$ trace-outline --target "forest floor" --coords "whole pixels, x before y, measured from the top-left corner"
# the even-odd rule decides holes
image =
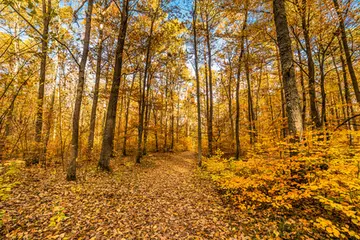
[[[63,171],[56,169],[43,170],[38,167],[21,170],[21,184],[12,189],[12,193],[6,201],[0,202],[0,209],[4,209],[2,232],[6,239],[141,239],[243,239],[240,225],[241,215],[225,205],[209,180],[202,179],[198,174],[195,155],[189,152],[169,154],[160,153],[147,155],[140,165],[134,164],[134,158],[125,158],[115,159],[113,163],[114,171],[110,174],[96,171],[96,167],[91,165],[84,165],[78,172],[78,182],[67,182]]]

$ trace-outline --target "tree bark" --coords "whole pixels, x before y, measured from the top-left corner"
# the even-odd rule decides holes
[[[35,130],[36,132],[35,136],[35,140],[37,144],[37,153],[34,159],[33,158],[33,163],[37,164],[42,157],[42,154],[40,145],[42,138],[43,116],[44,95],[45,89],[46,72],[47,58],[48,47],[49,37],[49,26],[51,18],[51,10],[52,12],[51,4],[51,0],[45,1],[47,0],[42,0],[43,24],[43,29],[41,37],[41,54],[40,73],[40,77],[38,89],[37,107],[36,122]]]
[[[136,77],[136,73],[134,73],[130,88],[128,95],[126,106],[125,121],[124,134],[123,145],[122,152],[123,156],[126,156],[127,154],[127,147],[128,133],[128,128],[129,114],[129,110],[131,101],[131,97],[134,84]]]
[[[352,82],[356,98],[358,103],[360,103],[360,93],[358,84],[357,80],[353,66],[351,58],[351,55],[347,40],[346,31],[345,29],[344,18],[341,11],[340,10],[339,4],[337,0],[333,0],[333,1],[337,14],[340,27],[341,38],[344,52],[345,54],[347,65]]]
[[[277,38],[277,43],[279,48],[280,54],[281,65],[282,73],[282,77],[284,85],[287,115],[288,115],[288,126],[290,135],[293,137],[293,140],[299,140],[302,138],[303,128],[302,118],[299,97],[295,77],[295,72],[292,52],[291,41],[289,33],[284,0],[273,0],[273,5],[274,19],[276,28]]]
[[[124,0],[122,6],[119,35],[116,49],[115,60],[115,65],[112,85],[111,89],[106,118],[101,151],[98,167],[102,170],[107,171],[111,171],[110,164],[110,160],[113,148],[116,122],[116,113],[120,86],[122,74],[123,57],[123,53],[124,49],[128,23],[129,1],[131,0]]]
[[[198,166],[201,167],[202,165],[202,143],[201,122],[201,112],[200,91],[200,81],[199,77],[198,60],[197,36],[197,30],[196,26],[197,18],[197,0],[194,0],[193,16],[192,28],[193,26],[193,35],[194,55],[195,74],[196,82],[196,86],[197,106],[197,122],[198,147],[198,155],[197,153]]]
[[[300,79],[302,95],[302,120],[304,125],[303,128],[305,128],[306,116],[306,91],[305,87],[304,74],[302,70],[302,69],[299,70],[300,74]],[[301,53],[299,45],[299,43],[297,43],[297,52],[299,64],[302,65],[302,60]]]
[[[245,4],[245,14],[244,21],[242,27],[241,33],[242,33],[240,44],[240,52],[238,60],[237,73],[236,86],[236,90],[235,95],[236,93],[236,110],[235,129],[235,135],[236,147],[235,158],[237,161],[240,157],[240,105],[240,91],[241,71],[241,67],[242,59],[244,52],[245,35],[245,31],[247,26],[248,12],[248,0],[247,0]]]
[[[101,73],[102,56],[103,42],[103,31],[102,27],[100,27],[99,32],[99,39],[97,52],[96,73],[95,80],[94,93],[92,107],[90,121],[90,131],[88,139],[88,147],[87,151],[89,160],[91,157],[92,151],[94,143],[95,130],[96,120],[96,114],[99,95],[99,89]]]
[[[302,0],[302,4],[300,8],[300,5],[299,7],[301,18],[301,24],[304,37],[307,57],[308,73],[308,84],[310,100],[310,108],[311,118],[317,129],[318,128],[322,126],[317,106],[316,100],[315,77],[315,67],[313,59],[311,42],[309,32],[309,23],[307,20],[307,13],[308,15],[307,6],[307,0]]]
[[[208,13],[206,12],[205,24],[205,28],[206,34],[205,32],[206,38],[207,53],[208,67],[208,75],[209,97],[209,101],[208,130],[208,156],[211,156],[213,152],[213,90],[212,69],[212,59],[211,44],[210,33],[209,24]]]
[[[138,132],[138,146],[136,159],[136,163],[140,163],[143,153],[142,144],[143,132],[144,128],[145,110],[146,99],[145,95],[145,91],[147,83],[151,79],[148,79],[148,75],[149,69],[151,65],[151,51],[153,34],[154,24],[157,17],[157,15],[158,7],[154,16],[152,16],[151,21],[150,32],[147,45],[146,56],[144,74],[143,85],[143,89],[141,98],[140,111],[139,121]]]
[[[89,49],[91,28],[91,24],[93,5],[94,0],[88,0],[88,7],[86,13],[85,33],[83,50],[80,64],[79,69],[79,78],[78,80],[76,94],[74,110],[73,114],[72,127],[71,153],[71,158],[67,173],[67,181],[76,181],[76,162],[78,157],[79,139],[79,129],[81,106],[84,87],[85,81],[85,69],[88,56]]]
[[[255,116],[254,112],[253,101],[252,92],[250,75],[249,60],[249,48],[247,39],[246,37],[247,47],[247,51],[245,61],[245,71],[247,84],[247,88],[248,108],[248,113],[249,129],[250,143],[252,146],[255,142],[256,141],[255,136],[255,130],[256,132],[255,125]]]

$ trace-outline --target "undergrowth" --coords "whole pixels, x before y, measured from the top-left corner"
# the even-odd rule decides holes
[[[215,156],[205,160],[203,173],[216,183],[217,187],[226,199],[245,214],[243,223],[246,233],[258,238],[307,239],[360,239],[360,187],[359,170],[360,153],[359,149],[346,147],[338,142],[329,142],[325,144],[313,144],[310,151],[301,150],[297,156],[281,159],[277,157],[271,157],[279,154],[253,154],[239,161],[222,158],[222,153],[218,152]],[[305,147],[309,150],[309,144]]]
[[[21,183],[20,182],[16,180],[16,179],[20,172],[20,164],[16,162],[11,162],[10,164],[6,165],[1,165],[0,168],[0,202],[2,201],[6,201],[10,196],[12,188],[13,188]],[[0,209],[0,229],[2,228],[3,222],[2,220],[5,213],[4,209]]]

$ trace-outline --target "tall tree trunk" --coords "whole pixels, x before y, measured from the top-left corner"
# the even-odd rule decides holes
[[[269,78],[269,74],[267,72],[267,88],[268,102],[269,110],[270,108],[271,119],[272,123],[274,121],[274,117],[273,108],[272,100],[270,88]]]
[[[250,143],[252,146],[255,142],[255,130],[256,132],[255,125],[255,119],[253,103],[252,92],[250,75],[249,60],[249,49],[247,37],[246,36],[247,47],[247,51],[245,61],[245,69],[247,85],[247,89],[248,107],[248,113],[249,129]]]
[[[149,76],[149,78],[147,82],[146,98],[145,107],[146,108],[145,110],[144,133],[143,149],[143,153],[141,154],[146,155],[147,153],[147,142],[149,126],[151,109],[152,107],[150,99],[150,89],[152,76]]]
[[[295,70],[294,68],[291,41],[288,28],[288,24],[286,14],[284,0],[273,0],[273,6],[274,18],[276,29],[277,37],[277,41],[280,53],[282,76],[284,87],[286,104],[286,108],[288,117],[288,126],[290,135],[293,137],[293,140],[298,140],[302,138],[303,128],[302,118],[299,97],[295,77]]]
[[[198,156],[197,154],[198,166],[201,167],[202,165],[202,143],[201,122],[201,112],[200,91],[200,81],[199,77],[198,60],[197,36],[197,30],[196,26],[197,20],[197,0],[194,0],[193,16],[192,28],[193,26],[193,34],[194,54],[195,72],[196,82],[196,86],[197,106],[197,125],[198,139]]]
[[[233,117],[232,100],[232,74],[233,70],[232,69],[232,65],[229,59],[229,68],[230,74],[229,72],[229,77],[228,90],[227,88],[228,94],[228,101],[229,117],[231,129],[231,135],[232,145],[233,147],[233,142],[235,137],[234,134],[234,124]]]
[[[144,127],[145,111],[145,107],[146,101],[145,90],[147,83],[151,79],[148,79],[148,75],[149,69],[151,65],[151,51],[153,35],[154,24],[157,17],[158,6],[155,14],[151,19],[150,34],[148,40],[146,54],[145,67],[144,71],[143,88],[141,99],[141,109],[139,118],[138,135],[138,146],[136,159],[136,163],[140,163],[143,154],[142,143],[143,133]]]
[[[47,0],[42,0],[43,25],[43,29],[41,37],[41,54],[40,73],[40,77],[38,91],[37,105],[36,124],[35,130],[36,130],[35,140],[37,144],[37,156],[33,159],[33,163],[38,163],[42,157],[41,149],[40,145],[42,138],[43,116],[44,95],[45,89],[46,72],[47,58],[48,47],[49,35],[49,26],[51,18],[51,10],[52,12],[51,4],[51,0],[45,1]]]
[[[279,47],[277,47],[276,50],[277,66],[277,70],[279,75],[279,79],[281,88],[280,90],[281,104],[281,114],[283,121],[286,119],[286,109],[285,95],[284,86],[281,68],[281,63],[279,51]],[[283,122],[281,125],[281,130],[280,135],[282,139],[286,138],[287,134],[287,130]]]
[[[240,157],[240,105],[240,91],[241,71],[241,65],[244,52],[245,36],[245,31],[247,26],[248,12],[248,4],[249,4],[248,0],[247,0],[245,4],[245,16],[241,32],[242,34],[240,44],[240,52],[238,60],[237,72],[236,87],[236,93],[235,91],[236,97],[236,109],[235,130],[235,135],[236,147],[235,158],[237,161]]]
[[[134,73],[129,92],[128,91],[128,96],[126,105],[125,122],[124,132],[123,145],[122,152],[123,156],[125,156],[127,155],[127,151],[126,146],[128,138],[127,133],[128,135],[128,130],[129,114],[129,110],[131,101],[131,97],[134,84],[136,77],[136,73]]]
[[[153,106],[153,110],[154,126],[155,124],[154,128],[155,142],[155,152],[158,152],[159,150],[158,138],[158,134],[157,117],[156,110],[155,106]]]
[[[171,117],[170,130],[171,136],[170,151],[173,151],[174,149],[174,138],[175,140],[174,133],[175,135],[174,126],[174,122],[175,118],[174,113],[175,115],[174,108],[175,110],[174,103],[174,78],[171,83],[170,100],[171,98]]]
[[[42,165],[46,168],[47,163],[46,160],[46,156],[48,143],[49,141],[51,128],[53,120],[53,112],[55,100],[56,88],[56,84],[51,98],[50,106],[47,118],[47,124],[45,130],[45,137],[43,146],[43,150],[42,155],[43,153]]]
[[[71,154],[71,158],[67,173],[67,180],[72,181],[76,180],[76,162],[78,157],[79,139],[79,129],[81,106],[84,87],[85,81],[85,69],[88,56],[89,49],[91,28],[91,24],[93,5],[94,0],[88,0],[88,7],[86,13],[85,33],[83,50],[81,60],[79,67],[79,77],[77,85],[75,104],[74,108],[72,126]]]
[[[306,91],[304,78],[304,74],[302,70],[302,69],[299,70],[300,74],[300,79],[302,95],[302,120],[304,125],[303,128],[305,128],[306,116]],[[302,65],[302,60],[300,48],[299,43],[296,44],[297,50],[298,60],[300,65]]]
[[[322,55],[319,60],[320,74],[320,79],[321,95],[322,99],[321,106],[322,106],[321,111],[321,126],[324,127],[327,121],[326,112],[326,100],[325,81],[325,72],[324,67],[325,57],[326,56]]]
[[[349,88],[348,80],[347,79],[346,66],[346,62],[344,58],[343,57],[343,47],[339,39],[340,57],[340,58],[342,69],[343,77],[345,94],[346,108],[347,117],[350,117],[354,116],[354,111],[353,107],[350,93]],[[350,130],[357,130],[355,119],[351,119],[353,120],[349,121],[348,128]],[[351,146],[353,142],[353,138],[352,134],[349,134],[349,140]]]
[[[213,90],[212,69],[212,57],[211,44],[210,33],[209,24],[208,13],[206,13],[206,15],[205,22],[206,20],[205,28],[206,34],[205,32],[206,38],[207,51],[208,57],[207,55],[208,65],[208,73],[209,79],[208,77],[209,95],[209,103],[208,128],[208,156],[211,156],[213,152]]]
[[[96,120],[96,114],[99,95],[99,89],[101,73],[102,56],[103,42],[103,31],[102,27],[100,27],[99,32],[99,39],[97,52],[96,73],[95,80],[94,93],[92,107],[90,121],[90,131],[88,139],[88,144],[87,151],[89,159],[91,158],[92,151],[94,143],[95,130]]]
[[[315,77],[315,67],[313,59],[311,42],[309,32],[309,23],[307,19],[307,13],[308,15],[307,6],[307,0],[302,0],[302,4],[299,8],[301,17],[301,22],[305,43],[307,57],[308,73],[308,84],[310,100],[310,108],[311,118],[313,122],[317,128],[321,127],[321,122],[317,106],[316,100]]]
[[[111,89],[106,118],[101,151],[100,157],[98,165],[101,170],[110,171],[110,160],[112,152],[114,140],[114,136],[116,123],[116,115],[118,99],[119,91],[121,80],[123,60],[123,54],[125,42],[127,31],[128,22],[129,2],[131,0],[124,0],[122,5],[121,18],[120,28],[118,38],[115,57],[115,65],[112,85]]]
[[[341,77],[337,66],[334,54],[331,54],[332,58],[332,60],[335,70],[337,77],[337,82],[339,93],[340,98],[341,102],[341,107],[342,111],[343,119],[347,119],[349,117],[346,115],[346,111],[345,109],[346,103],[344,99],[344,95],[343,93],[341,81]],[[339,117],[338,120],[338,124],[340,124]]]
[[[338,0],[333,0],[334,5],[338,16],[339,25],[340,29],[341,37],[343,48],[346,58],[347,65],[350,75],[352,81],[353,87],[358,104],[359,102],[360,104],[360,93],[358,84],[357,80],[353,66],[351,58],[351,55],[347,40],[346,31],[344,21],[344,16],[343,16],[338,3]]]
[[[126,99],[126,95],[125,91],[126,85],[126,75],[124,75],[122,84],[120,86],[121,97],[119,113],[117,131],[117,143],[118,141],[117,147],[117,151],[121,152],[120,151],[121,147],[121,138],[122,128],[121,130],[122,124],[122,117],[124,110],[124,106]],[[113,153],[112,157],[115,156],[115,151],[116,153],[115,147],[113,147]]]

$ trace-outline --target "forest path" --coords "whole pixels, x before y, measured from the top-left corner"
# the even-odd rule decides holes
[[[23,184],[14,189],[11,199],[0,205],[5,211],[3,232],[9,237],[37,239],[48,238],[61,239],[66,237],[70,239],[134,239],[242,239],[238,225],[240,220],[240,215],[225,207],[217,193],[210,182],[202,179],[196,173],[196,159],[194,154],[189,152],[172,154],[156,153],[145,157],[141,165],[133,164],[133,158],[115,160],[115,165],[123,165],[111,174],[99,173],[94,169],[82,174],[78,183],[69,183],[62,179],[64,174],[43,172],[34,170],[28,172],[25,177],[28,184]]]

